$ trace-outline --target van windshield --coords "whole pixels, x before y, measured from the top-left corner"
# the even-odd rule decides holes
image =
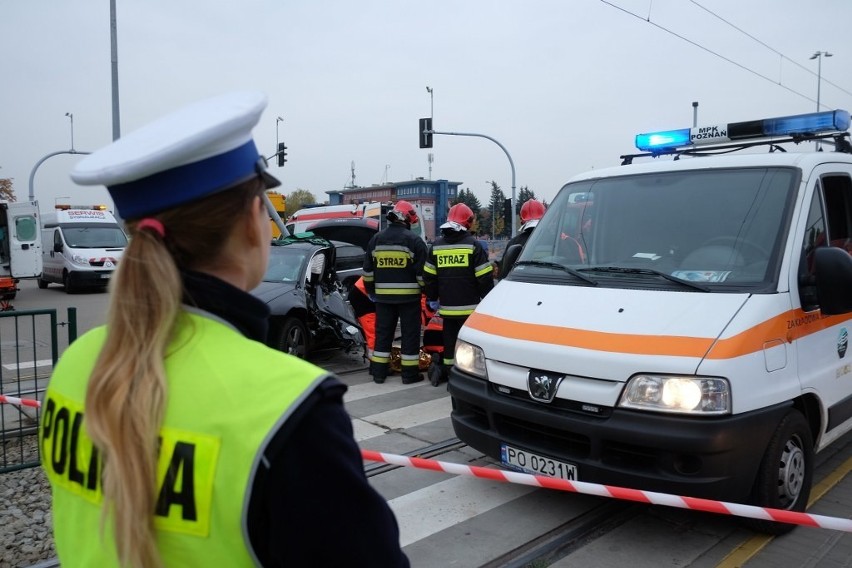
[[[743,168],[655,173],[582,181],[563,187],[532,234],[509,277],[513,279],[566,279],[565,272],[547,268],[547,263],[564,265],[595,279],[598,285],[669,288],[678,286],[678,280],[700,283],[699,289],[725,291],[774,289],[790,219],[798,173],[795,168]]]
[[[72,226],[63,226],[63,233],[67,245],[73,248],[123,248],[127,246],[127,239],[125,233],[117,226],[107,226],[94,224],[80,226],[76,225]]]

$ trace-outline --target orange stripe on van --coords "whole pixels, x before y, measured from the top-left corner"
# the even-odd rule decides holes
[[[849,316],[821,316],[819,312],[806,313],[801,310],[791,310],[759,324],[735,336],[714,342],[713,338],[678,336],[658,336],[602,332],[513,321],[476,312],[467,318],[465,326],[490,334],[507,338],[607,352],[646,355],[676,356],[717,359],[728,359],[756,352],[779,341],[789,342],[799,338],[847,321]]]

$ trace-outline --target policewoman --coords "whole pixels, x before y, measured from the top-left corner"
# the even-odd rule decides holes
[[[437,310],[443,321],[443,336],[442,369],[438,380],[432,380],[433,387],[447,380],[450,367],[454,364],[455,345],[459,332],[470,314],[474,311],[479,302],[494,287],[493,268],[482,243],[469,232],[474,220],[474,214],[467,204],[459,203],[452,206],[448,212],[447,222],[441,225],[441,236],[430,245],[423,275],[427,303],[432,310]]]
[[[43,463],[52,488],[55,545],[62,567],[85,566],[409,566],[400,548],[397,522],[385,500],[368,484],[342,397],[346,387],[334,377],[311,364],[264,346],[268,314],[265,304],[246,293],[260,283],[267,264],[271,230],[263,192],[280,183],[268,173],[250,134],[267,104],[264,94],[239,92],[201,101],[142,128],[81,160],[70,176],[80,185],[106,185],[131,237],[113,282],[106,325],[92,330],[71,344],[58,363],[45,396],[40,432]]]

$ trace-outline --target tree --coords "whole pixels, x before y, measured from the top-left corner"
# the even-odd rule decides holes
[[[515,214],[518,215],[520,214],[520,209],[524,202],[528,201],[530,199],[536,199],[534,191],[529,190],[528,186],[522,186],[519,190],[515,206]]]
[[[13,187],[12,179],[8,178],[0,178],[0,199],[9,201],[10,202],[15,202],[16,198]]]
[[[286,212],[289,217],[291,215],[306,205],[316,204],[316,198],[309,190],[297,189],[286,196]]]
[[[490,183],[492,187],[491,194],[487,214],[480,215],[483,220],[488,222],[483,224],[483,232],[487,232],[497,238],[509,236],[506,231],[507,224],[505,219],[504,210],[505,197],[504,193],[498,184],[493,179]]]
[[[472,191],[468,189],[461,189],[458,193],[455,203],[465,203],[473,212],[477,217],[481,209],[481,204],[478,198],[474,195]]]

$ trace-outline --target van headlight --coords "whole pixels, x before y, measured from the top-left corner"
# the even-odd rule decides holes
[[[484,352],[478,347],[462,340],[457,340],[454,361],[454,365],[464,372],[485,379],[487,376]]]
[[[72,254],[71,259],[72,263],[82,266],[89,266],[89,259],[82,256],[78,254]]]
[[[618,403],[619,407],[662,412],[701,415],[716,415],[729,414],[731,410],[731,400],[729,383],[726,379],[714,377],[674,376],[642,374],[632,377],[628,382]]]

